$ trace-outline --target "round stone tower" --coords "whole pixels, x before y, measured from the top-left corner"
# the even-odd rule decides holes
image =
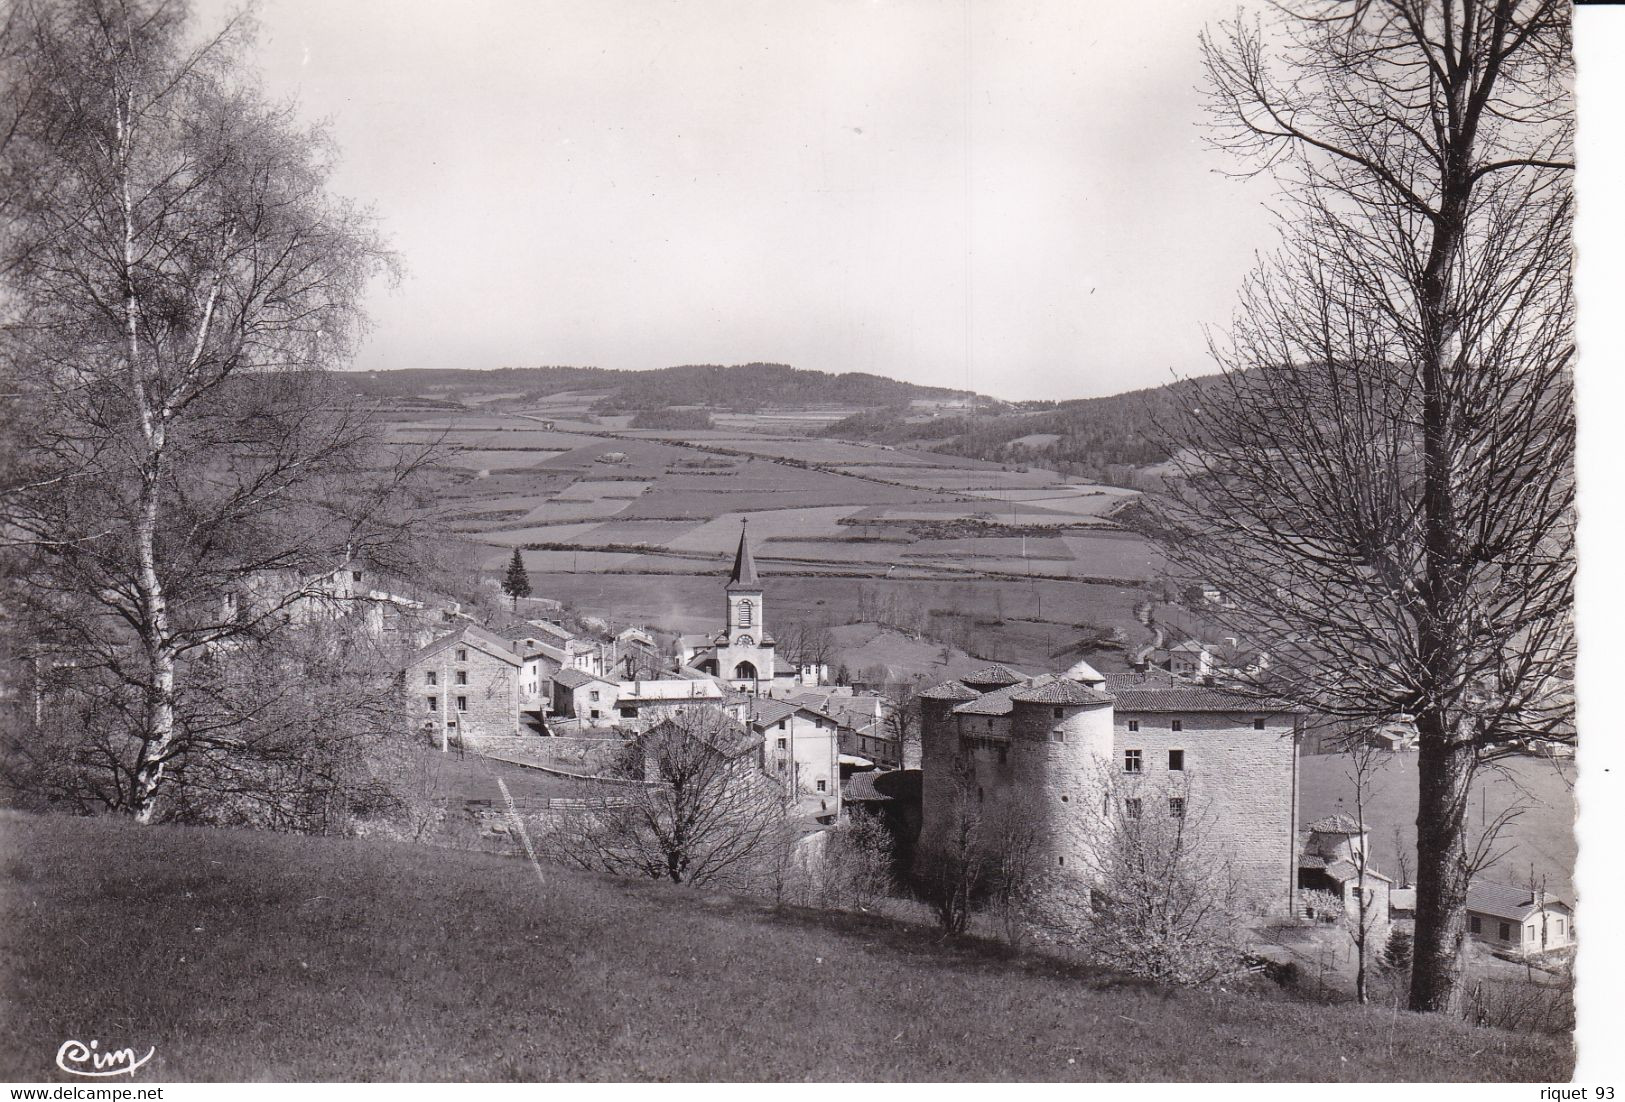
[[[1034,870],[1040,872],[1056,902],[1064,907],[1088,904],[1088,882],[1093,862],[1088,848],[1099,825],[1114,746],[1112,697],[1102,690],[1064,676],[1036,681],[1011,693],[1013,781],[1025,821],[1032,829]]]

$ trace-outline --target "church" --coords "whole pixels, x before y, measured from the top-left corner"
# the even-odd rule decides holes
[[[738,691],[770,697],[778,674],[773,639],[767,629],[763,589],[749,544],[747,529],[742,522],[741,535],[732,569],[725,587],[725,627],[714,635],[683,636],[680,641],[680,663],[717,677]],[[785,681],[788,687],[794,685],[794,676],[792,671]]]

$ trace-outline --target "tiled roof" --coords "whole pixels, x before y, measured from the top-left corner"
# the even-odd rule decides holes
[[[1113,699],[1111,695],[1088,687],[1066,678],[1058,678],[1043,684],[1035,683],[1027,687],[1017,687],[1011,694],[1011,699],[1018,703],[1029,703],[1063,705],[1109,704]]]
[[[1343,813],[1336,813],[1317,820],[1309,825],[1307,829],[1311,832],[1325,834],[1347,834],[1352,835],[1361,833],[1359,822],[1353,817]]]
[[[970,686],[983,685],[1002,687],[1026,681],[1029,677],[1001,664],[995,663],[958,678],[960,682]]]
[[[1262,700],[1210,686],[1186,686],[1180,688],[1158,689],[1111,689],[1119,712],[1211,712],[1216,713],[1275,714],[1290,710],[1278,702]]]
[[[752,723],[761,726],[768,726],[795,714],[797,707],[778,700],[759,698],[752,710]]]
[[[1520,888],[1494,883],[1478,883],[1469,885],[1466,903],[1468,910],[1502,918],[1521,920],[1536,909],[1534,892],[1527,888]],[[1567,906],[1562,899],[1551,893],[1546,893],[1547,904],[1560,904]]]
[[[956,714],[965,714],[985,716],[997,716],[1010,714],[1014,708],[1011,697],[1019,685],[998,689],[956,706],[952,711]]]
[[[1274,715],[1302,710],[1283,702],[1255,696],[1220,686],[1194,684],[1161,672],[1115,673],[1105,675],[1105,688],[1116,697],[1118,712],[1207,712]]]
[[[1412,888],[1395,888],[1390,891],[1389,900],[1391,909],[1395,911],[1414,911],[1416,904],[1416,890]]]
[[[407,664],[414,664],[456,643],[461,642],[503,662],[517,666],[523,661],[510,650],[504,641],[485,638],[491,634],[471,624],[467,624],[450,633],[432,641],[413,654]]]
[[[1342,883],[1359,879],[1358,865],[1345,859],[1332,862],[1324,866],[1327,875]],[[1391,882],[1389,878],[1376,869],[1374,865],[1368,864],[1365,871],[1367,877]]]
[[[602,678],[571,667],[565,667],[554,672],[551,676],[552,680],[571,689],[578,688],[590,683],[615,684]]]
[[[891,801],[893,797],[879,791],[875,788],[875,780],[884,774],[870,771],[852,773],[843,783],[843,799],[856,802],[880,802]]]
[[[979,694],[958,680],[950,679],[917,694],[922,698],[934,700],[955,701],[963,701],[974,700]]]

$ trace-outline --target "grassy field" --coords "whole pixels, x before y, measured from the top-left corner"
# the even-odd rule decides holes
[[[1478,776],[1472,798],[1469,830],[1476,839],[1482,821],[1491,820],[1502,810],[1520,801],[1528,802],[1528,810],[1504,830],[1498,850],[1507,850],[1503,859],[1481,875],[1484,881],[1526,887],[1532,865],[1537,879],[1545,876],[1548,888],[1572,902],[1574,898],[1571,877],[1577,859],[1573,763],[1521,757],[1508,759]],[[1386,754],[1384,766],[1373,781],[1364,816],[1370,825],[1373,855],[1384,873],[1397,876],[1401,843],[1414,853],[1417,800],[1417,754]],[[1315,755],[1302,758],[1300,806],[1304,823],[1335,812],[1354,813],[1354,793],[1347,759],[1340,755]],[[1397,843],[1393,832],[1398,826],[1401,836]],[[1414,877],[1414,855],[1408,863]]]
[[[545,885],[519,860],[376,840],[316,839],[4,813],[6,861],[0,891],[6,970],[0,1074],[13,1082],[60,1078],[52,1059],[65,1038],[157,1051],[134,1081],[259,1080],[1293,1080],[1566,1081],[1573,1057],[1559,1042],[1371,1008],[1294,1004],[1269,993],[1181,992],[1116,980],[973,941],[944,944],[933,931],[857,916],[767,909],[759,902],[547,869]]]

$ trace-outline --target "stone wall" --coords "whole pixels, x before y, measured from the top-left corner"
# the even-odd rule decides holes
[[[406,671],[406,691],[409,713],[419,725],[429,730],[437,741],[445,734],[478,736],[518,734],[519,668],[475,648],[453,644],[413,663]],[[435,684],[428,684],[427,673],[435,673]],[[432,711],[427,704],[431,696],[437,701]]]
[[[1181,782],[1187,793],[1187,814],[1209,820],[1209,839],[1229,863],[1237,886],[1254,909],[1276,913],[1287,911],[1296,874],[1295,833],[1295,780],[1296,756],[1291,716],[1266,718],[1263,730],[1254,729],[1254,717],[1243,714],[1189,713],[1178,714],[1118,712],[1115,718],[1114,770],[1121,771],[1124,750],[1140,749],[1146,813],[1166,814],[1166,807],[1152,805],[1172,794],[1170,786]],[[1184,776],[1171,778],[1168,751],[1184,750]],[[1172,731],[1173,720],[1182,722],[1183,731]],[[1130,721],[1138,722],[1139,731],[1128,730]]]

